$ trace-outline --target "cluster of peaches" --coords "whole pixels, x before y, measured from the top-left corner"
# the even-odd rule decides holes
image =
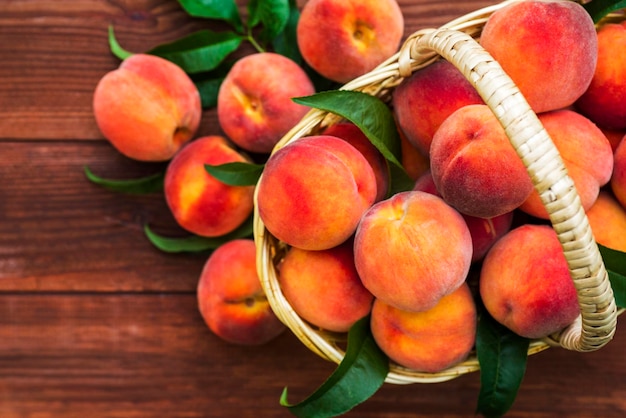
[[[464,360],[474,347],[477,319],[477,297],[492,317],[523,338],[538,339],[555,334],[574,322],[580,313],[576,291],[559,241],[525,167],[509,141],[503,127],[468,80],[450,63],[442,59],[405,78],[393,91],[390,103],[403,144],[403,164],[415,181],[414,189],[389,195],[387,162],[352,123],[341,122],[290,143],[271,154],[258,185],[258,211],[266,229],[289,248],[275,270],[284,297],[301,318],[324,330],[345,332],[359,319],[369,314],[372,334],[379,347],[397,364],[417,371],[438,372]],[[479,43],[496,59],[519,88],[555,144],[576,187],[598,243],[626,252],[626,101],[626,59],[615,54],[626,41],[626,24],[604,24],[599,32],[587,12],[577,2],[527,0],[510,4],[493,13],[484,26]]]
[[[402,144],[402,164],[415,183],[414,189],[391,194],[389,163],[356,125],[343,121],[275,150],[276,143],[310,110],[291,99],[316,93],[305,70],[284,56],[265,51],[238,59],[221,85],[216,109],[221,133],[195,138],[202,112],[198,90],[185,72],[171,62],[146,54],[134,54],[100,81],[94,95],[94,113],[103,135],[124,155],[140,161],[168,161],[163,193],[176,221],[189,232],[204,237],[220,237],[235,231],[252,215],[255,192],[258,213],[267,230],[289,249],[276,267],[282,291],[298,316],[323,330],[344,333],[358,320],[370,314],[372,334],[380,348],[400,366],[433,373],[463,360],[475,344],[478,297],[494,318],[523,337],[540,338],[557,332],[574,321],[579,313],[576,293],[559,243],[524,166],[499,123],[478,94],[457,69],[443,59],[415,72],[393,91],[390,103]],[[497,10],[485,25],[479,41],[512,78],[538,116],[557,147],[576,186],[598,243],[626,252],[626,95],[626,54],[626,24],[605,24],[599,31],[580,4],[564,0],[525,0]],[[344,83],[371,70],[396,52],[403,35],[403,16],[395,0],[309,0],[302,9],[298,24],[298,46],[306,64],[331,81]],[[254,241],[248,238],[231,240],[212,252],[198,282],[199,309],[209,328],[227,341],[242,344],[263,344],[286,329],[272,312],[258,279]],[[232,186],[209,175],[205,166],[262,160],[264,167],[260,181],[255,186]]]

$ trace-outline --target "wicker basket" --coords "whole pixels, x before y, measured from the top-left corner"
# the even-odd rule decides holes
[[[618,313],[607,273],[579,198],[557,150],[535,115],[517,88],[495,60],[478,45],[477,39],[485,22],[492,13],[514,0],[507,0],[501,3],[481,9],[452,21],[438,29],[421,30],[411,35],[405,42],[399,52],[371,72],[348,83],[341,89],[365,92],[387,101],[392,91],[404,78],[442,57],[454,64],[474,86],[501,123],[528,172],[550,216],[550,221],[560,240],[578,295],[581,314],[576,322],[560,333],[541,340],[531,340],[529,355],[557,346],[577,351],[592,351],[600,348],[612,339],[615,330]],[[345,354],[342,344],[347,335],[326,332],[310,325],[296,314],[283,295],[277,280],[276,266],[288,248],[267,232],[255,208],[254,236],[257,247],[257,264],[262,284],[274,312],[309,349],[328,360],[339,363]],[[385,382],[398,384],[442,382],[480,369],[476,356],[473,352],[464,362],[437,373],[417,372],[392,363]],[[313,108],[277,145],[273,152],[298,139],[318,132],[325,127],[341,120],[335,115]]]

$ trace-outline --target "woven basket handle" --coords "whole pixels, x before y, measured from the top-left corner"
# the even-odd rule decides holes
[[[405,77],[411,74],[411,64],[434,51],[457,67],[473,85],[500,122],[517,153],[525,165],[535,187],[550,216],[550,220],[561,244],[577,291],[581,314],[577,321],[558,335],[550,338],[550,342],[575,351],[593,351],[599,349],[612,339],[617,324],[617,309],[607,273],[579,197],[558,151],[551,139],[517,87],[501,67],[479,44],[473,37],[461,31],[444,28],[417,32],[405,42],[399,57],[400,74]]]

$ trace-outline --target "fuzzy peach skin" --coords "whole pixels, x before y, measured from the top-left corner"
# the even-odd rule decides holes
[[[602,26],[598,31],[598,57],[594,75],[588,88],[576,103],[576,108],[590,119],[603,128],[620,129],[626,129],[626,56],[623,52],[626,48],[626,21],[619,23],[609,23]]]
[[[193,138],[199,126],[202,112],[200,96],[196,86],[182,69],[173,63],[153,55],[135,54],[122,61],[119,68],[108,73],[101,78],[95,89],[93,99],[93,109],[96,122],[103,136],[121,153],[130,158],[141,161],[166,161],[171,159],[181,146]]]
[[[510,230],[513,222],[514,212],[509,212],[490,218],[480,218],[462,214],[472,237],[472,263],[481,261],[495,242]],[[427,192],[439,196],[430,171],[427,171],[416,181],[413,190]]]
[[[273,339],[283,332],[286,328],[273,313],[261,286],[257,273],[255,243],[249,239],[236,239],[228,242],[217,248],[208,258],[201,273],[197,287],[197,301],[200,314],[211,331],[219,337],[230,343],[244,345],[261,345]]]
[[[620,205],[611,193],[607,191],[601,191],[594,205],[586,212],[594,237],[598,243],[605,246],[619,251],[626,252],[626,209]]]
[[[576,291],[562,249],[555,232],[551,227],[544,225],[525,224],[514,229],[499,240],[492,248],[484,259],[479,280],[479,292],[486,309],[494,319],[520,336],[528,338],[541,338],[561,330],[575,320],[579,314],[579,308]]]
[[[370,325],[375,342],[389,358],[400,365],[416,371],[435,373],[457,364],[466,359],[474,345],[477,320],[477,309],[468,285],[464,282],[458,289],[443,298],[431,309],[421,312],[409,312],[400,310],[377,299],[372,309]]]
[[[592,206],[598,195],[600,188],[609,182],[613,168],[613,154],[611,145],[602,131],[591,121],[577,112],[570,110],[558,110],[538,115],[539,119],[556,146],[561,156],[580,197],[583,208],[587,210]],[[548,213],[543,205],[537,192],[533,190],[527,201],[520,206],[521,210],[533,216],[544,219],[548,219]]]
[[[354,242],[355,263],[363,284],[376,298],[399,309],[415,312],[428,310],[435,306],[440,298],[456,290],[465,280],[469,271],[472,254],[472,242],[470,233],[461,215],[437,196],[419,191],[400,192],[387,199],[373,205],[363,216],[356,232]]]
[[[524,165],[512,146],[504,130],[492,112],[485,104],[465,106],[452,113],[442,124],[435,134],[430,150],[431,172],[438,191],[445,201],[464,214],[476,217],[490,218],[510,212],[517,208],[526,200],[533,190],[532,182]]]
[[[622,207],[626,208],[626,141],[622,140],[615,151],[614,156],[614,169],[611,177],[610,184],[612,191]]]
[[[248,55],[238,60],[228,73],[220,87],[217,100],[217,113],[220,126],[227,136],[236,144],[244,150],[256,153],[269,153],[275,145],[304,115],[310,109],[293,101],[294,97],[307,96],[316,92],[313,84],[303,69],[290,59],[275,53],[266,52]]]
[[[374,146],[363,132],[354,124],[350,122],[342,122],[329,126],[322,134],[327,135],[335,136],[345,140],[360,151],[368,161],[372,167],[376,178],[377,190],[376,201],[382,200],[387,194],[389,187],[389,169],[387,161],[379,150]]]
[[[206,171],[205,165],[218,165],[234,162],[248,162],[246,158],[230,145],[226,139],[220,136],[204,136],[196,139],[185,146],[172,160],[167,167],[164,182],[164,193],[168,207],[179,225],[193,234],[208,237],[220,236],[233,231],[252,214],[254,186],[230,186],[216,179]]]
[[[392,101],[393,109],[399,128],[405,135],[407,140],[425,156],[429,155],[430,147],[434,134],[444,120],[456,110],[466,105],[483,103],[482,99],[476,90],[456,67],[449,62],[442,59],[437,62],[415,72],[401,83],[393,92]]]
[[[404,33],[404,21],[401,9],[395,0],[309,0],[303,6],[297,27],[297,42],[303,58],[314,70],[326,78],[341,83],[345,83],[372,70],[397,51]]]
[[[291,247],[278,266],[278,279],[281,290],[289,303],[294,310],[301,318],[322,329],[337,332],[347,332],[355,322],[364,317],[370,313],[373,300],[373,295],[363,286],[354,264],[353,240],[349,239],[342,244],[327,250],[313,251]]]
[[[333,136],[317,135],[302,138],[283,147],[273,153],[266,163],[263,174],[259,180],[257,194],[257,207],[260,218],[269,232],[280,240],[292,246],[310,250],[322,250],[335,247],[347,240],[355,231],[362,215],[375,201],[377,190],[375,175],[366,158],[354,147],[342,139]]]
[[[595,26],[590,16],[580,4],[565,0],[527,0],[512,3],[494,12],[485,23],[480,39],[481,44],[500,64],[504,70],[512,79],[536,113],[559,109],[571,105],[586,91],[592,80],[598,56],[598,41]]]

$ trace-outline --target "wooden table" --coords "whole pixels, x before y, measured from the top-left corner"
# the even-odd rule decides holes
[[[106,178],[134,178],[158,171],[163,166],[133,162],[118,154],[102,137],[95,124],[91,108],[92,93],[98,80],[120,62],[108,52],[107,27],[112,23],[124,48],[139,52],[206,26],[208,22],[189,18],[175,0],[4,0],[0,1],[0,371],[0,418],[36,417],[290,417],[277,401],[284,386],[289,386],[291,402],[310,394],[334,370],[334,365],[317,358],[288,332],[267,345],[252,348],[229,345],[211,334],[197,312],[195,288],[206,255],[176,255],[161,253],[145,238],[142,228],[146,223],[162,234],[180,234],[160,195],[129,196],[106,191],[88,182],[82,172],[85,165]],[[509,417],[620,417],[626,415],[626,333],[618,331],[614,341],[601,351],[585,355],[554,348],[532,357],[521,390]],[[373,398],[347,415],[354,417],[472,417],[479,388],[478,372],[443,384],[385,385]],[[455,1],[401,0],[407,34],[421,28],[436,26],[494,1]],[[219,132],[214,112],[206,111],[201,128],[203,134]]]

